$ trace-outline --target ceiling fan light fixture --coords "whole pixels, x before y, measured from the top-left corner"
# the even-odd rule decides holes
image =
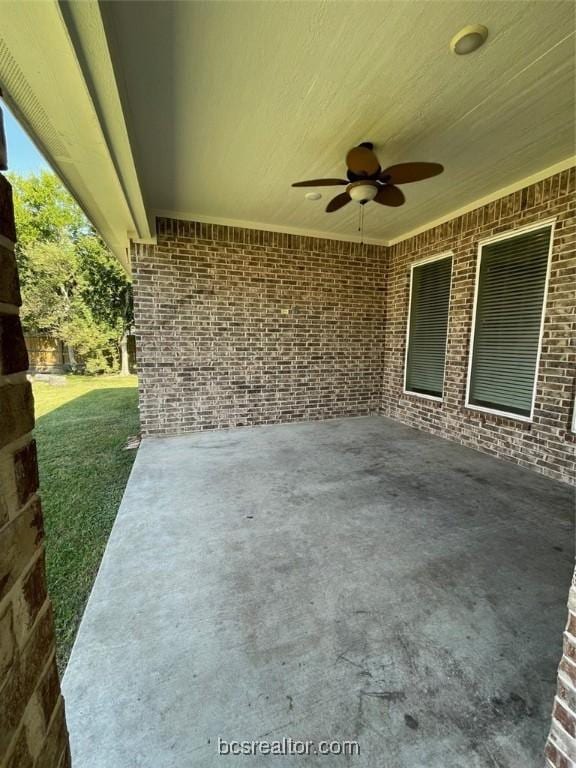
[[[383,206],[396,207],[403,205],[406,201],[404,194],[397,185],[421,181],[434,177],[443,172],[443,167],[440,163],[426,162],[412,162],[395,164],[382,169],[378,160],[369,142],[363,144],[350,150],[346,156],[346,160],[348,181],[341,178],[323,178],[293,182],[292,187],[322,187],[329,186],[346,187],[346,189],[330,199],[325,208],[326,213],[337,212],[353,201],[362,206],[371,201]],[[320,197],[319,193],[309,193],[304,196],[312,200]]]
[[[375,184],[359,182],[351,185],[348,190],[348,194],[353,201],[363,204],[374,199],[378,192],[378,186]]]
[[[485,42],[488,36],[488,29],[483,25],[469,25],[460,30],[452,39],[450,43],[450,47],[453,52],[458,55],[467,55],[479,49]]]

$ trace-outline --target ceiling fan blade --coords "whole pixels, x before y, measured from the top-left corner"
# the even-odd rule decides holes
[[[415,162],[394,165],[389,167],[382,171],[379,178],[392,184],[401,184],[419,181],[435,176],[443,172],[444,168],[441,164],[424,162]]]
[[[349,170],[354,174],[358,176],[371,176],[380,170],[380,165],[378,159],[372,150],[364,146],[359,146],[350,150],[346,156],[346,164]]]
[[[326,208],[326,212],[332,212],[338,210],[350,202],[352,202],[348,192],[343,192],[332,199],[328,204]]]
[[[403,193],[399,188],[392,185],[383,185],[379,190],[373,201],[383,205],[395,207],[402,206],[405,202],[405,197]]]
[[[346,180],[331,178],[327,179],[321,179],[302,181],[294,183],[290,186],[295,187],[306,187],[323,186],[344,185],[348,185],[349,182]]]

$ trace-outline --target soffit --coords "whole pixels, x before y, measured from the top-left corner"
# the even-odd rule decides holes
[[[103,13],[143,192],[150,212],[343,237],[356,237],[359,207],[352,205],[334,214],[323,213],[324,205],[339,188],[322,188],[322,201],[312,203],[304,199],[304,190],[290,188],[293,180],[343,175],[346,150],[363,140],[374,141],[382,165],[413,160],[441,161],[447,169],[442,176],[403,188],[408,202],[400,209],[366,205],[365,235],[386,243],[564,160],[574,153],[574,5],[570,2],[433,2],[403,2],[159,2],[117,2],[103,4]],[[490,32],[487,44],[475,54],[458,58],[449,49],[449,40],[460,28],[471,23],[485,23]]]

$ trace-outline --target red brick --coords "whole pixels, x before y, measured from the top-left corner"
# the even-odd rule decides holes
[[[61,762],[63,753],[67,750],[68,741],[68,737],[64,714],[64,706],[63,699],[60,698],[52,719],[44,744],[36,760],[34,768],[56,768]]]
[[[13,242],[17,239],[15,229],[11,186],[6,177],[0,174],[0,234]]]
[[[6,447],[1,463],[0,526],[0,601],[3,605],[0,621],[0,763],[6,768],[54,768],[70,765],[61,698],[59,709],[54,712],[59,695],[59,686],[54,664],[54,625],[50,605],[47,599],[43,552],[41,548],[43,535],[42,518],[39,500],[33,497],[38,485],[35,443],[17,447],[11,445],[32,430],[34,423],[32,391],[29,382],[4,379],[0,386],[0,448]],[[22,372],[29,366],[19,318],[14,313],[0,312],[0,376]],[[21,302],[14,253],[2,243],[0,247],[0,303],[18,306]],[[8,182],[0,173],[0,235],[14,242],[15,236],[11,190]]]
[[[12,665],[13,665],[17,650],[13,622],[13,609],[12,604],[8,602],[0,617],[0,689]]]
[[[14,453],[14,468],[18,499],[18,503],[23,506],[38,488],[39,482],[37,460],[36,441],[32,440],[25,446]]]
[[[58,703],[60,695],[60,684],[57,666],[55,657],[49,666],[38,687],[38,693],[45,720],[46,728],[50,721]]]
[[[45,563],[44,552],[42,551],[22,580],[22,593],[24,605],[24,610],[22,615],[22,619],[26,624],[25,629],[28,630],[32,627],[37,617],[47,598],[47,593]]]
[[[43,519],[39,500],[35,499],[15,518],[2,528],[0,532],[0,601],[4,598],[35,555],[43,536]]]
[[[144,434],[171,434],[202,429],[374,413],[380,409],[384,331],[384,302],[385,248],[376,246],[189,222],[159,219],[157,246],[134,245],[133,260],[141,393],[141,423]]]
[[[574,768],[573,764],[550,742],[548,742],[545,750],[545,754],[555,768]]]
[[[21,297],[17,270],[14,252],[0,245],[0,302],[20,306],[21,304]]]
[[[553,712],[553,717],[562,727],[573,739],[576,734],[576,720],[573,714],[564,706],[556,701]]]
[[[31,431],[34,425],[34,415],[32,390],[29,382],[25,381],[17,383],[6,383],[0,387],[0,448]]]
[[[34,692],[42,671],[54,650],[54,630],[52,614],[49,606],[39,619],[25,648],[18,657],[17,663],[13,665],[4,685],[0,699],[0,721],[2,725],[0,732],[0,755],[4,755],[18,727],[27,705]]]
[[[24,340],[22,328],[19,317],[14,314],[8,314],[0,313],[0,375],[5,375],[28,370],[28,355]]]
[[[26,733],[26,729],[22,727],[19,732],[6,763],[6,768],[32,768],[34,762],[29,750]]]

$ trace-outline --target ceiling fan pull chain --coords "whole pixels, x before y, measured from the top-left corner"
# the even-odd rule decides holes
[[[359,220],[359,226],[358,230],[360,233],[360,244],[363,245],[364,225],[364,211],[365,207],[364,205],[360,205]]]

